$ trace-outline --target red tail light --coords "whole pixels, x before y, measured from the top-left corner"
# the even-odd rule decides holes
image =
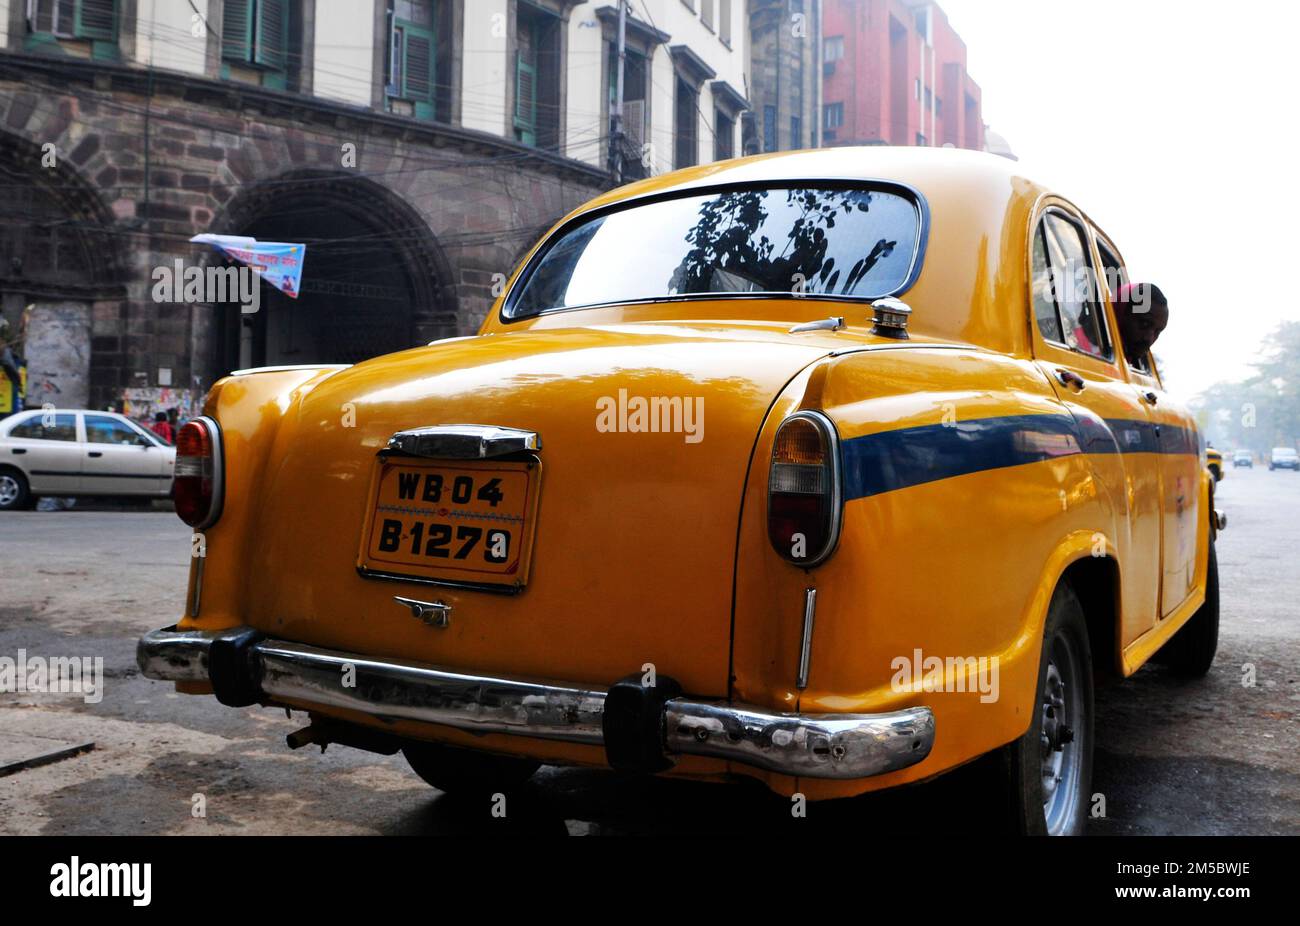
[[[174,502],[178,516],[187,524],[196,529],[206,528],[216,521],[221,511],[223,487],[223,462],[219,427],[212,418],[201,417],[188,421],[177,433],[173,489]]]
[[[825,560],[833,551],[838,540],[841,504],[838,438],[833,424],[820,412],[804,411],[787,418],[779,427],[774,443],[769,474],[768,527],[769,539],[777,553],[792,563],[810,568]]]

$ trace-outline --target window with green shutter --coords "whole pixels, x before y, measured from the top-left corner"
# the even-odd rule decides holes
[[[527,145],[537,145],[537,94],[539,31],[536,21],[520,20],[517,37],[514,126],[517,140]]]
[[[431,119],[435,117],[436,66],[436,40],[432,3],[418,0],[399,0],[390,11],[391,32],[387,92],[390,97],[409,101],[417,118]]]
[[[90,41],[92,57],[101,60],[116,60],[119,56],[117,47],[118,31],[118,0],[29,0],[27,21],[28,33],[25,48],[34,51],[59,51],[58,39],[77,39]]]
[[[263,85],[284,89],[288,60],[289,0],[225,0],[223,14],[222,39],[222,58],[228,62],[246,66],[255,66],[268,72]]]

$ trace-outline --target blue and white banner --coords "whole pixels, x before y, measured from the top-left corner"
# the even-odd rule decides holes
[[[251,237],[209,234],[201,234],[190,238],[191,242],[211,245],[227,256],[248,266],[271,285],[292,298],[298,298],[305,254],[305,244],[275,242],[260,242]]]

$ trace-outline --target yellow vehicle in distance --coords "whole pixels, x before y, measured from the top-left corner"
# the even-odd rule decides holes
[[[1023,833],[1082,833],[1091,789],[1094,679],[1129,675],[1157,655],[1188,677],[1208,671],[1219,629],[1213,486],[1193,419],[1164,389],[1149,357],[1126,360],[1111,300],[1125,269],[1118,248],[1079,208],[996,156],[937,149],[836,148],[725,161],[645,180],[604,194],[559,222],[526,257],[475,337],[452,339],[353,365],[245,371],[219,381],[178,439],[176,508],[206,540],[206,556],[193,560],[185,614],[139,641],[142,672],[236,707],[262,703],[310,713],[290,745],[333,742],[406,756],[417,773],[442,790],[499,790],[522,782],[542,763],[596,766],[715,781],[750,775],[780,794],[835,799],[929,779],[986,754],[1000,754],[1009,821]]]
[[[1206,453],[1206,465],[1216,481],[1220,481],[1224,478],[1225,472],[1223,461],[1222,453],[1211,446],[1207,446]]]

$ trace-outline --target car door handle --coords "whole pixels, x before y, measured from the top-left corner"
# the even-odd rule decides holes
[[[1086,387],[1086,382],[1082,377],[1069,370],[1062,368],[1057,368],[1056,373],[1058,381],[1063,385],[1081,390]]]
[[[22,455],[27,453],[27,448],[13,448],[12,453],[16,455]]]
[[[1142,399],[1148,404],[1153,406],[1157,404],[1158,400],[1158,397],[1156,393],[1152,391],[1146,391],[1141,394]]]
[[[102,457],[102,452],[98,451],[90,451],[87,456],[94,458]]]

